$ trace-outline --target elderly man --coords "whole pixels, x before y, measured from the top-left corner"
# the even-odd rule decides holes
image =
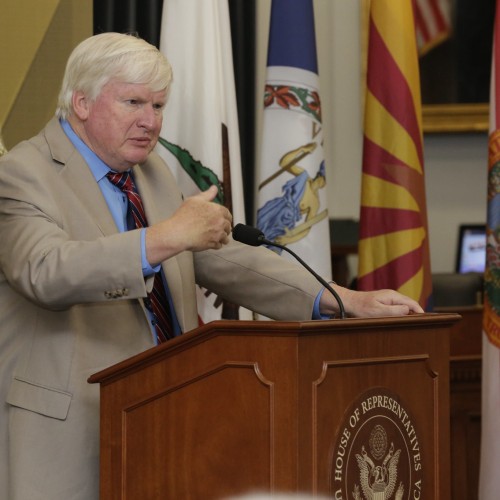
[[[195,282],[233,302],[275,319],[303,320],[336,314],[337,302],[307,272],[266,249],[243,246],[231,239],[232,218],[227,209],[213,202],[216,187],[184,201],[168,168],[153,151],[158,138],[171,77],[170,64],[155,47],[136,37],[108,32],[85,40],[70,55],[55,116],[37,136],[18,145],[0,159],[0,266],[0,329],[0,498],[15,500],[90,500],[98,498],[99,416],[98,387],[87,384],[87,376],[197,326]],[[358,316],[402,315],[422,311],[416,302],[391,290],[363,293],[336,287],[348,314]]]

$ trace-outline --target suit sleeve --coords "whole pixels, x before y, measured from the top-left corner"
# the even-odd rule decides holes
[[[146,296],[146,285],[142,273],[141,260],[140,231],[104,235],[99,225],[82,207],[78,198],[54,167],[41,156],[32,153],[32,160],[17,158],[15,154],[9,156],[9,160],[1,162],[0,207],[0,264],[4,277],[16,291],[31,301],[43,307],[56,310],[65,309],[76,304],[135,298]],[[89,196],[101,196],[99,188],[95,184],[96,193],[89,193]]]
[[[227,300],[276,320],[312,320],[314,301],[321,288],[321,284],[299,265],[286,259],[263,247],[251,247],[232,241],[229,245],[220,250],[206,251],[195,254],[195,268],[197,282]]]

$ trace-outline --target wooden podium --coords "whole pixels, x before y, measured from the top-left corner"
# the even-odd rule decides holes
[[[209,324],[91,376],[89,383],[101,383],[101,499],[144,499],[209,500],[251,491],[316,493],[339,499],[392,498],[450,499],[449,413],[449,329],[461,317],[457,314],[428,314],[391,318],[296,322],[217,321]]]

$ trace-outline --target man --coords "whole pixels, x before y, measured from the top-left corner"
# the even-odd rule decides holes
[[[159,134],[171,76],[170,65],[156,48],[128,34],[105,33],[85,40],[73,52],[68,61],[56,115],[37,136],[16,146],[0,160],[0,213],[0,313],[1,323],[0,348],[0,498],[15,500],[90,500],[98,498],[99,414],[98,387],[87,384],[87,376],[155,345],[163,323],[154,303],[157,280],[168,295],[164,302],[169,328],[167,337],[191,330],[197,326],[195,282],[240,305],[276,319],[303,320],[336,314],[337,303],[307,272],[266,249],[243,246],[231,240],[231,213],[214,202],[216,187],[184,201],[167,167],[153,151]],[[393,291],[362,293],[336,287],[348,314],[366,316],[400,315],[422,311],[416,302]],[[129,202],[116,179],[130,171],[139,193]]]

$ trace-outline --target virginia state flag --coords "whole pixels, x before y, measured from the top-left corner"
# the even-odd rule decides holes
[[[484,299],[482,369],[482,411],[479,498],[483,500],[498,500],[500,489],[500,476],[499,472],[500,454],[500,104],[500,0],[496,0],[496,7],[492,63],[490,97],[490,118],[488,184],[487,246]]]
[[[425,190],[419,73],[414,20],[411,0],[373,0],[370,7],[369,24],[367,82],[365,106],[359,252],[358,290],[370,290],[388,288],[395,289],[419,302],[423,308],[428,308],[432,288]]]
[[[228,207],[233,214],[234,223],[245,222],[242,184],[240,148],[228,6],[227,0],[164,0],[163,6],[160,48],[172,64],[173,76],[157,151],[166,161],[176,177],[178,183],[186,196],[192,195],[214,184],[219,186],[219,196],[216,201]],[[200,288],[198,292],[199,315],[204,322],[221,318],[223,305],[219,298]]]
[[[331,276],[330,240],[325,187],[326,183],[318,73],[312,0],[272,0],[267,66],[264,101],[262,150],[257,178],[257,227],[262,230],[267,239],[288,247],[302,257],[325,279]],[[285,251],[283,257],[289,258]]]

